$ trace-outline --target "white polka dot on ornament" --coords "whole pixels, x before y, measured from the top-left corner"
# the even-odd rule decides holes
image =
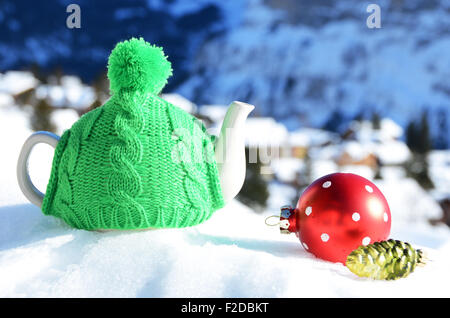
[[[308,217],[312,212],[312,206],[311,208],[310,206],[306,208],[305,213]]]
[[[366,191],[370,192],[368,193],[373,193],[373,188],[371,186],[367,185],[365,187]]]
[[[309,248],[307,244],[303,242],[302,244],[305,249],[308,250]]]
[[[331,185],[332,184],[331,181],[327,181],[323,183],[322,187],[325,188],[329,188]]]
[[[353,221],[358,222],[360,219],[360,214],[358,212],[354,212],[352,215],[352,217]]]
[[[322,235],[321,233],[321,239],[323,242],[327,242],[329,239],[329,235],[327,233],[323,233]]]
[[[384,211],[383,218],[384,222],[388,222],[388,214],[385,212]]]
[[[371,238],[369,237],[364,237],[362,241],[362,243],[364,246],[368,246],[366,245],[370,244]]]

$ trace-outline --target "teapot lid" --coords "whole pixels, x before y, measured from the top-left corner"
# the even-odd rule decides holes
[[[168,79],[172,74],[172,68],[170,63],[161,48],[147,42],[142,38],[133,38],[118,43],[109,56],[108,65],[108,77],[110,81],[110,89],[112,93],[117,93],[121,91],[132,91],[149,92],[154,94],[158,94],[166,84]]]

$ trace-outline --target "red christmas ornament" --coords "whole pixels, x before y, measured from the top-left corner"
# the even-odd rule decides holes
[[[381,192],[372,182],[358,175],[347,173],[334,173],[323,177],[312,183],[302,194],[295,209],[285,206],[281,208],[280,223],[280,233],[295,233],[300,240],[305,250],[324,260],[345,264],[347,256],[354,250],[360,246],[388,239],[391,226],[391,214],[387,201]]]

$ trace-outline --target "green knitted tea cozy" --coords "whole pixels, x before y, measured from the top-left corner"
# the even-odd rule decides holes
[[[55,150],[51,174],[42,208],[44,214],[59,217],[75,228],[91,230],[100,229],[136,229],[192,226],[208,219],[214,211],[224,206],[214,154],[214,139],[207,134],[204,125],[190,114],[162,99],[158,95],[172,74],[171,65],[161,48],[151,45],[142,39],[132,39],[117,44],[109,57],[108,74],[112,96],[104,105],[85,114],[68,130],[64,132]]]

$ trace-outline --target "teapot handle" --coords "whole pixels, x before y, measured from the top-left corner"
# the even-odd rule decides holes
[[[34,133],[27,139],[22,147],[18,160],[17,167],[17,177],[20,189],[28,200],[32,203],[40,207],[42,206],[43,199],[45,194],[39,191],[33,184],[29,175],[28,166],[28,159],[32,149],[36,144],[41,143],[45,143],[55,148],[60,140],[59,136],[50,132],[43,131],[39,131]]]

